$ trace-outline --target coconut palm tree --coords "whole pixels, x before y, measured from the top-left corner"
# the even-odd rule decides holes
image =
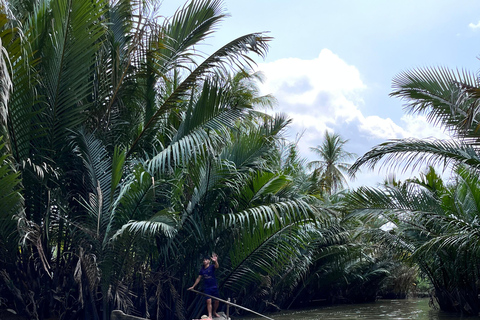
[[[344,175],[350,168],[351,165],[344,161],[353,160],[356,156],[356,155],[345,150],[344,147],[348,140],[344,140],[337,134],[326,131],[322,144],[315,147],[310,148],[321,160],[315,160],[308,163],[308,168],[314,168],[313,175],[317,179],[323,190],[326,194],[330,195],[342,189],[346,182]]]

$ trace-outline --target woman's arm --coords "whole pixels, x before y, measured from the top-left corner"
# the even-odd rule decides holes
[[[202,276],[200,275],[199,275],[196,280],[194,284],[189,288],[186,290],[190,290],[194,289],[194,288],[200,281]]]

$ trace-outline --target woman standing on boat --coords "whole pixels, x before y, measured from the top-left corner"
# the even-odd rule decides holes
[[[219,297],[218,287],[215,275],[215,270],[219,268],[218,260],[218,256],[213,252],[211,259],[207,256],[203,258],[203,264],[198,276],[195,282],[192,287],[188,288],[188,290],[192,290],[201,281],[202,277],[204,281],[204,293],[215,297]],[[208,315],[208,319],[212,319],[212,299],[207,296],[206,300]],[[213,304],[213,317],[221,317],[217,314],[217,310],[219,305],[219,301],[215,300]],[[214,261],[212,266],[211,261]]]

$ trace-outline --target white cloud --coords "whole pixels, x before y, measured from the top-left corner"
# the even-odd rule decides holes
[[[430,124],[427,120],[425,116],[420,116],[404,115],[401,119],[405,126],[406,132],[409,132],[403,137],[428,138],[432,138],[430,137],[441,139],[448,139],[449,137],[443,130]]]
[[[265,92],[274,92],[277,98],[289,103],[313,105],[322,92],[334,93],[334,98],[339,98],[343,94],[353,93],[361,89],[365,89],[365,85],[361,82],[359,71],[353,66],[348,65],[336,55],[327,49],[323,49],[320,53],[318,57],[312,60],[303,60],[296,58],[281,59],[270,63],[259,64],[259,69],[263,71],[267,76],[267,81],[264,87]]]
[[[469,26],[471,29],[476,30],[480,28],[480,21],[476,24],[470,23]]]
[[[317,58],[306,60],[295,58],[281,59],[273,62],[260,64],[258,69],[265,74],[265,83],[260,86],[263,94],[272,94],[277,98],[279,105],[274,112],[282,112],[287,114],[292,120],[289,139],[293,141],[296,135],[303,132],[303,136],[298,145],[302,155],[312,160],[313,155],[309,149],[321,143],[325,130],[334,131],[339,134],[345,139],[349,139],[348,150],[361,155],[369,150],[375,145],[390,139],[398,139],[410,137],[424,138],[431,137],[443,138],[447,136],[438,129],[428,124],[424,116],[417,116],[405,115],[401,119],[383,118],[374,114],[365,116],[361,111],[364,104],[363,96],[366,92],[367,86],[362,80],[359,70],[354,65],[349,65],[339,57],[327,49],[323,49]],[[377,173],[362,173],[363,177],[367,179],[374,179],[383,181],[385,175]],[[360,183],[366,183],[365,179]],[[370,184],[376,183],[372,180]]]
[[[367,88],[361,79],[359,71],[353,66],[349,65],[327,49],[323,49],[317,58],[310,60],[303,60],[296,58],[281,59],[273,62],[260,64],[259,68],[266,76],[266,80],[261,89],[264,94],[271,93],[278,99],[279,105],[276,112],[284,112],[294,119],[292,123],[296,126],[315,130],[323,133],[329,123],[353,120],[361,115],[358,109],[358,105],[363,103],[360,93]]]
[[[362,115],[358,118],[362,119],[358,128],[373,138],[386,139],[398,139],[414,137],[415,138],[428,138],[432,137],[442,139],[449,138],[440,128],[434,126],[428,122],[425,116],[421,115],[417,116],[407,115],[402,116],[400,123],[401,125],[397,124],[391,118],[382,118],[378,116],[370,116],[364,117]]]
[[[274,111],[287,113],[293,120],[293,126],[323,134],[326,129],[356,123],[358,131],[374,139],[396,139],[410,137],[428,137],[433,136],[441,138],[446,137],[440,130],[428,124],[424,116],[404,115],[398,123],[390,118],[382,118],[376,115],[363,115],[361,108],[363,104],[362,95],[367,87],[362,81],[360,73],[356,67],[348,64],[328,49],[323,49],[317,58],[310,60],[303,60],[296,58],[281,59],[273,62],[260,64],[259,69],[266,75],[266,82],[260,86],[263,94],[271,93],[279,100],[279,107]]]
[[[360,130],[373,138],[382,139],[386,140],[389,139],[394,139],[403,138],[408,136],[407,132],[393,121],[392,119],[388,118],[385,119],[378,116],[369,116],[365,117],[361,114],[359,128]]]

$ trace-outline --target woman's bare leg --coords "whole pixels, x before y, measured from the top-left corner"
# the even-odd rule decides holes
[[[219,307],[219,302],[218,300],[214,300],[213,313],[214,317],[220,317],[218,313],[217,314],[218,305]]]
[[[212,319],[212,301],[211,299],[207,299],[206,301],[207,305],[208,318],[211,319]]]

